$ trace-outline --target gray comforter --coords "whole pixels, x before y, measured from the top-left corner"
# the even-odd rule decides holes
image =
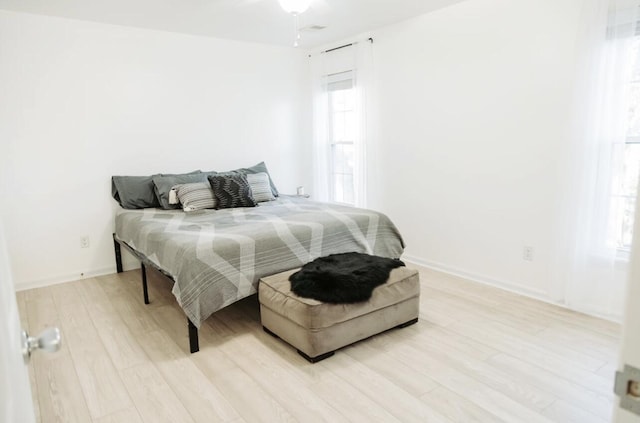
[[[358,252],[399,259],[405,246],[396,227],[385,215],[369,210],[312,201],[297,197],[281,196],[278,200],[266,203],[260,203],[260,207],[202,211],[191,213],[175,210],[148,209],[119,211],[116,217],[116,236],[142,254],[175,279],[173,293],[186,314],[197,327],[214,312],[256,292],[258,280],[265,276],[296,268],[319,257],[335,253]]]

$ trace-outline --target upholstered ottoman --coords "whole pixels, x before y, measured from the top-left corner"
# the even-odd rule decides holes
[[[297,269],[262,278],[259,283],[259,298],[262,324],[265,330],[294,346],[303,357],[313,363],[333,355],[335,350],[395,327],[405,327],[418,321],[420,288],[418,271],[404,267],[400,267],[392,270],[386,283],[375,288],[369,301],[351,304],[330,304],[311,299],[299,297],[291,291],[289,276],[300,269]]]

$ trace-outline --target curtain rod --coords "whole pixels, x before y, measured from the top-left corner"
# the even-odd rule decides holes
[[[330,52],[344,48],[352,46],[358,43],[359,42],[354,42],[352,43],[351,43],[340,46],[322,51],[319,53],[326,53]],[[371,37],[366,40],[370,42],[371,43],[373,43],[373,37],[372,39]]]

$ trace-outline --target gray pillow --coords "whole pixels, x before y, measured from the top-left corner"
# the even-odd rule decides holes
[[[252,194],[256,202],[262,202],[271,201],[276,199],[271,190],[269,183],[270,182],[268,174],[261,172],[262,173],[251,174],[247,174],[246,178],[251,188]]]
[[[207,176],[216,175],[224,176],[238,174],[249,174],[266,173],[269,177],[269,181],[270,187],[274,197],[278,197],[279,193],[272,179],[269,174],[268,170],[264,162],[261,162],[249,168],[241,168],[225,172],[217,172],[213,171],[209,172],[205,172]]]
[[[159,203],[154,192],[153,177],[158,175],[150,176],[112,176],[112,196],[124,209],[137,209],[144,208],[159,207]]]
[[[172,188],[177,185],[190,183],[203,182],[207,181],[205,174],[199,171],[193,173],[176,175],[156,175],[152,177],[156,197],[162,208],[167,210],[170,209],[181,209],[181,204],[170,204],[169,199],[169,193]]]
[[[279,193],[269,173],[266,164],[263,162],[261,162],[249,168],[243,168],[239,169],[239,170],[249,174],[261,173],[265,173],[269,176],[269,180],[272,192],[275,197],[279,197]]]

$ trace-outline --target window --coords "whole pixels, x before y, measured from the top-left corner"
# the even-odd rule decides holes
[[[356,102],[352,71],[329,75],[327,87],[329,107],[328,106],[329,140],[329,195],[331,201],[353,205],[355,204],[355,190],[354,179],[356,124],[355,101]]]
[[[315,199],[362,207],[367,207],[367,174],[366,144],[370,135],[369,129],[368,113],[371,109],[371,95],[368,89],[371,83],[372,59],[371,43],[366,42],[355,43],[324,51],[311,57],[311,70],[313,113],[313,162],[314,184],[313,191]]]
[[[640,173],[640,37],[636,36],[634,40],[633,51],[635,63],[629,84],[629,107],[627,116],[626,137],[623,144],[614,147],[614,157],[618,157],[614,180],[612,208],[612,213],[614,217],[615,233],[615,247],[623,251],[630,251],[632,240],[638,181],[638,177]]]

